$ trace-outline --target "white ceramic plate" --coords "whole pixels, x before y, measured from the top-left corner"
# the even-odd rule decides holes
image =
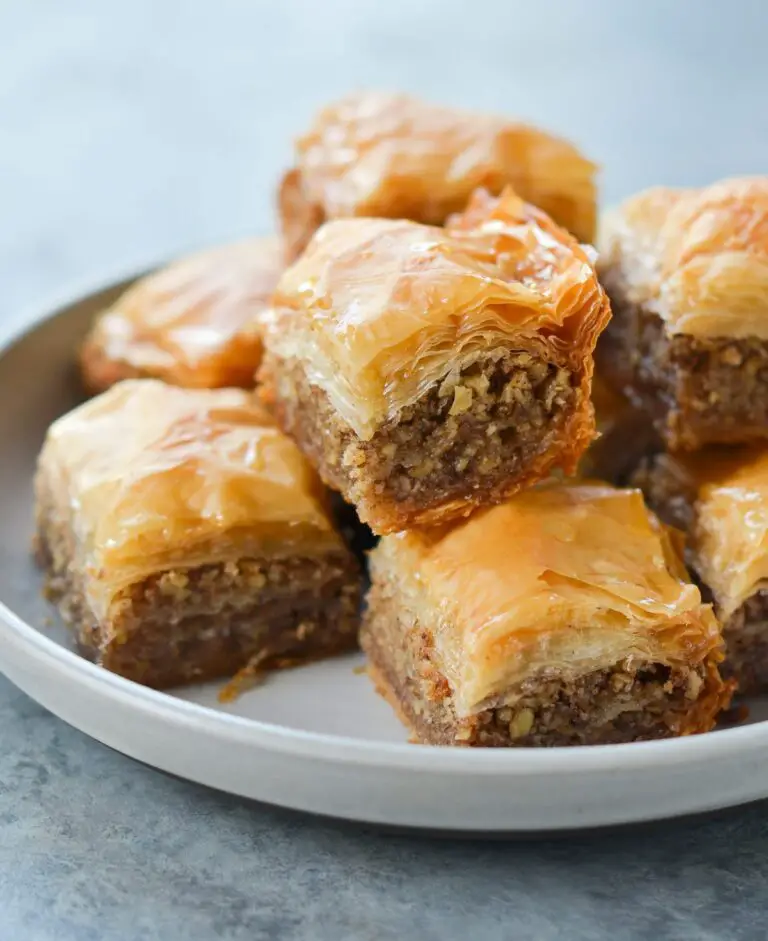
[[[118,751],[168,772],[236,794],[289,807],[356,820],[433,829],[496,832],[548,831],[644,821],[725,807],[768,796],[768,723],[758,720],[768,709],[753,703],[752,724],[680,740],[618,746],[541,750],[482,750],[431,748],[407,744],[405,732],[356,666],[362,659],[352,656],[279,673],[226,707],[216,703],[217,686],[196,686],[173,696],[148,690],[95,667],[72,651],[67,634],[40,597],[40,578],[30,560],[32,473],[47,424],[79,400],[71,357],[90,317],[124,286],[124,282],[28,318],[0,340],[0,668],[20,688],[64,720]]]

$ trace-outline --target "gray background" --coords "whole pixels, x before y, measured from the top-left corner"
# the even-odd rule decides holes
[[[288,158],[290,139],[320,103],[355,87],[399,87],[455,103],[521,115],[571,137],[604,166],[602,191],[608,203],[650,183],[697,184],[723,175],[768,171],[768,6],[761,0],[651,2],[379,0],[163,2],[159,0],[0,0],[0,318],[43,302],[51,293],[208,242],[271,229],[273,183]],[[196,941],[204,939],[491,939],[675,939],[766,938],[768,834],[764,804],[728,813],[714,821],[686,821],[614,834],[522,843],[461,842],[381,833],[246,804],[155,773],[106,750],[62,724],[0,680],[0,941]]]

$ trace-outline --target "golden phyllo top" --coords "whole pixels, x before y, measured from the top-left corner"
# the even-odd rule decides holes
[[[618,273],[630,300],[644,305],[665,320],[669,332],[701,337],[757,337],[768,340],[768,318],[764,315],[768,299],[768,177],[728,179],[700,189],[651,189],[632,197],[607,217],[601,233],[601,267]]]
[[[215,248],[186,257],[143,278],[125,292],[97,321],[86,342],[84,356],[95,347],[105,359],[124,364],[137,372],[189,387],[253,386],[255,371],[260,362],[262,347],[258,316],[269,302],[275,285],[284,267],[283,246],[278,238],[259,238]]]
[[[577,678],[595,670],[611,668],[626,658],[670,664],[701,661],[719,645],[719,629],[709,606],[703,605],[698,588],[690,583],[678,552],[666,529],[644,505],[641,493],[592,482],[550,484],[523,492],[505,503],[442,530],[384,537],[372,558],[375,567],[381,558],[410,591],[419,622],[433,634],[439,667],[448,678],[462,712],[483,707],[501,693],[551,669],[553,675]]]
[[[38,484],[52,491],[51,503],[70,514],[80,560],[90,573],[108,584],[100,586],[110,596],[124,585],[175,564],[190,566],[254,555],[293,553],[340,543],[326,510],[324,492],[316,475],[296,446],[276,428],[270,415],[241,390],[185,390],[153,380],[124,381],[56,421],[50,428],[39,462]]]
[[[595,220],[595,166],[568,142],[535,128],[509,119],[441,107],[402,94],[366,93],[350,96],[322,110],[309,132],[297,140],[296,165],[304,198],[320,207],[325,219],[359,216],[406,218],[430,224],[442,224],[449,214],[463,209],[471,193],[480,186],[496,193],[511,184],[523,198],[538,205],[583,241],[593,241]]]
[[[361,438],[370,437],[377,424],[413,402],[433,383],[485,353],[501,348],[532,351],[574,371],[591,375],[591,356],[597,337],[610,315],[607,300],[598,282],[590,254],[544,214],[508,190],[498,199],[479,192],[463,216],[454,217],[446,229],[401,220],[351,219],[327,223],[316,234],[303,256],[285,272],[276,289],[273,309],[265,320],[266,341],[281,357],[303,360],[311,381],[326,391],[335,407]]]

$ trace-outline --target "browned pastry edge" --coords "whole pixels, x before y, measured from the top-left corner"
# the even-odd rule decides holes
[[[613,316],[599,340],[595,356],[598,369],[607,382],[652,416],[657,431],[671,450],[695,450],[709,443],[736,443],[768,439],[768,342],[755,338],[734,339],[726,337],[698,339],[682,334],[670,335],[660,317],[627,300],[625,285],[619,271],[610,269],[601,275],[611,302]]]
[[[454,709],[450,684],[432,661],[431,633],[400,608],[397,585],[379,580],[370,591],[359,642],[370,660],[369,674],[377,687],[418,740],[424,744],[502,747],[541,747],[620,743],[655,739],[708,731],[714,726],[718,713],[729,704],[732,690],[719,676],[715,655],[696,665],[673,668],[657,663],[618,663],[610,669],[595,671],[573,682],[549,676],[530,677],[520,686],[521,697],[514,706],[493,707],[459,720]],[[625,707],[616,715],[617,705]]]
[[[46,574],[46,595],[57,604],[63,618],[72,630],[83,653],[108,670],[147,686],[163,688],[231,676],[255,659],[264,670],[331,655],[355,647],[361,592],[360,573],[353,559],[342,550],[321,556],[278,559],[247,559],[184,569],[179,567],[152,576],[123,590],[111,607],[109,620],[102,624],[94,615],[85,597],[86,574],[77,568],[73,555],[74,537],[67,522],[59,517],[54,507],[39,504],[36,555]]]
[[[725,659],[721,667],[723,675],[737,680],[739,694],[754,695],[768,692],[768,590],[757,590],[732,614],[722,622],[723,639],[725,644]],[[694,485],[672,472],[661,454],[642,462],[631,478],[631,483],[642,490],[649,505],[663,521],[685,532],[690,531],[695,519],[696,491]],[[707,599],[712,594],[708,586],[702,582],[699,573],[695,549],[689,544],[686,549],[686,561]],[[718,599],[713,598],[716,608]]]
[[[586,377],[577,377],[563,367],[537,359],[530,353],[499,350],[480,357],[453,380],[435,384],[422,398],[379,427],[369,441],[362,441],[336,412],[324,391],[310,384],[300,362],[283,360],[267,352],[261,376],[264,392],[281,425],[314,463],[324,481],[357,507],[360,518],[378,533],[394,532],[416,526],[432,526],[470,513],[475,507],[501,502],[516,491],[536,483],[557,467],[571,474],[595,430]],[[460,386],[468,390],[463,399],[456,391]]]

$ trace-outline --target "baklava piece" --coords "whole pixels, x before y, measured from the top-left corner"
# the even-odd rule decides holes
[[[241,390],[184,390],[152,380],[128,380],[53,423],[40,456],[36,482],[37,552],[47,574],[47,590],[72,628],[82,650],[103,667],[142,684],[160,688],[231,675],[249,664],[263,668],[326,655],[355,646],[360,590],[359,568],[331,523],[321,483],[294,444],[277,429],[269,416]]]
[[[612,302],[613,318],[598,348],[598,366],[610,383],[651,415],[670,450],[693,450],[711,443],[747,443],[768,436],[768,177],[727,180],[700,190],[652,189],[630,199],[608,219],[601,240],[600,274]]]
[[[423,744],[476,746],[549,746],[621,743],[709,731],[730,698],[730,686],[719,677],[721,638],[716,618],[691,583],[669,533],[646,508],[639,490],[616,490],[605,483],[546,484],[443,530],[385,536],[371,555],[372,585],[360,635],[374,681]]]
[[[288,251],[294,258],[303,251],[314,231],[325,221],[356,216],[403,218],[432,225],[442,225],[450,214],[463,211],[474,189],[482,187],[497,195],[508,185],[586,243],[593,241],[596,215],[596,167],[571,144],[538,129],[509,119],[465,112],[426,103],[401,94],[369,93],[351,96],[321,111],[308,133],[296,141],[295,167],[284,176],[280,192],[279,208]]]
[[[750,446],[741,448],[711,448],[692,454],[659,454],[634,477],[660,516],[687,533],[687,560],[705,592],[710,593],[722,624],[726,655],[723,672],[735,678],[742,694],[768,693],[768,448]]]
[[[253,388],[254,376],[261,359],[262,343],[258,320],[285,266],[282,242],[276,238],[261,238],[219,247],[187,257],[139,280],[97,319],[82,348],[79,361],[85,386],[90,393],[102,392],[120,380],[132,378],[158,378],[175,385],[194,388],[242,387]]]
[[[624,484],[645,457],[654,453],[661,447],[651,421],[645,413],[638,409],[625,397],[611,389],[597,373],[592,380],[592,401],[595,413],[597,436],[583,456],[578,468],[578,475],[583,478],[596,478],[620,485]]]
[[[444,229],[403,221],[365,219],[341,220],[323,225],[303,256],[281,278],[265,328],[263,391],[282,425],[314,462],[324,480],[356,507],[361,518],[380,534],[469,514],[475,506],[502,501],[508,494],[535,483],[557,467],[571,474],[595,432],[590,393],[594,344],[611,313],[591,261],[577,242],[542,213],[507,190],[498,200],[479,191],[465,215]]]

